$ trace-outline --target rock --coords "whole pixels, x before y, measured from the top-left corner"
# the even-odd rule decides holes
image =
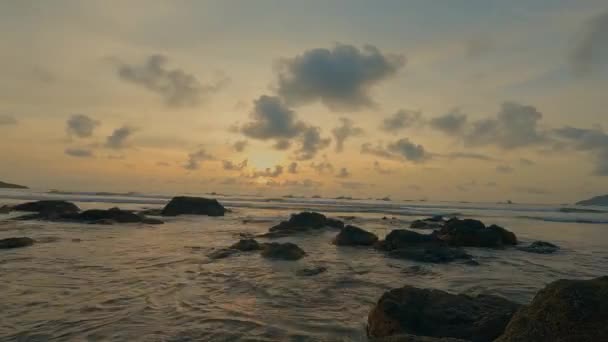
[[[303,232],[312,230],[316,230],[328,227],[335,228],[343,228],[345,224],[341,221],[336,219],[328,218],[322,214],[314,212],[302,212],[297,214],[293,214],[288,221],[284,221],[270,228],[268,233],[261,235],[261,237],[266,237],[271,238],[287,236],[300,232]]]
[[[11,207],[7,205],[4,205],[0,207],[0,214],[7,214],[11,212],[12,210],[12,208]]]
[[[252,239],[242,239],[237,242],[237,243],[234,244],[229,248],[241,251],[254,251],[262,249],[262,247],[256,240]]]
[[[158,219],[145,217],[142,217],[141,219],[141,223],[152,225],[157,225],[164,224],[164,221]]]
[[[411,247],[393,250],[388,253],[388,256],[394,258],[406,259],[419,262],[440,263],[446,263],[461,259],[464,260],[471,260],[472,256],[468,254],[463,250],[459,248],[456,248],[437,246],[431,247]]]
[[[592,198],[585,200],[580,201],[574,204],[579,205],[586,206],[590,205],[595,206],[608,206],[608,195],[599,195],[601,196],[596,196]]]
[[[532,242],[529,246],[518,247],[519,250],[531,253],[544,254],[548,254],[556,252],[559,248],[559,247],[551,243],[542,241],[534,241],[536,242]]]
[[[464,246],[477,247],[502,247],[506,245],[514,245],[518,243],[515,234],[501,227],[494,225],[487,227],[480,221],[471,219],[460,219],[454,218],[447,221],[442,229],[438,233],[439,237],[450,245],[462,247]]]
[[[542,290],[538,292],[530,304],[522,308],[515,314],[506,328],[504,334],[495,341],[500,342],[531,341],[589,342],[596,341],[606,341],[608,334],[608,276],[587,280],[558,280],[548,285]]]
[[[137,223],[142,222],[142,217],[132,212],[124,210],[117,208],[111,208],[106,210],[102,209],[93,209],[84,211],[80,213],[68,218],[78,221],[86,221],[91,223],[95,223],[99,221],[107,220],[119,223]]]
[[[443,221],[440,222],[429,219],[426,219],[422,220],[417,220],[413,221],[410,225],[410,228],[415,229],[437,229],[442,227],[443,225]]]
[[[318,266],[314,267],[301,269],[296,271],[296,275],[301,276],[314,276],[327,271],[327,268],[322,266]]]
[[[23,247],[30,246],[34,244],[34,240],[28,237],[17,237],[13,238],[10,238],[0,239],[0,249],[9,249]]]
[[[207,255],[209,258],[214,259],[220,259],[228,257],[235,254],[239,252],[238,250],[230,248],[222,248],[217,250],[216,250]]]
[[[384,293],[369,315],[367,328],[368,336],[374,338],[405,334],[438,338],[453,338],[476,341],[492,341],[503,333],[504,329],[519,305],[497,296],[485,295],[479,295],[475,297],[464,295],[457,295],[438,290],[421,289],[410,286],[406,286]]]
[[[402,334],[383,338],[375,339],[371,342],[470,342],[465,340],[460,339],[448,338],[438,338],[412,335],[408,334]]]
[[[16,184],[8,183],[0,181],[0,188],[17,189],[28,189],[28,187],[26,186]]]
[[[409,230],[401,229],[397,229],[391,231],[385,238],[385,240],[379,242],[376,246],[379,249],[388,251],[398,249],[415,246],[421,246],[425,245],[430,246],[443,246],[446,244],[434,234],[422,234]]]
[[[43,200],[41,201],[29,202],[16,205],[11,208],[16,211],[37,212],[41,218],[54,218],[59,217],[66,214],[71,214],[78,213],[80,210],[76,205],[70,202],[58,200]]]
[[[163,209],[161,213],[164,216],[191,215],[223,216],[227,211],[217,200],[197,197],[191,197],[181,196],[179,197],[174,197]]]
[[[154,209],[149,209],[143,210],[138,212],[139,215],[148,216],[162,216],[162,208],[158,208]]]
[[[261,255],[266,258],[288,260],[297,260],[305,256],[306,254],[300,247],[292,243],[287,242],[285,243],[268,243],[264,245]]]
[[[351,225],[347,225],[338,233],[333,242],[335,245],[344,246],[370,246],[378,241],[378,237],[374,234],[357,227]]]

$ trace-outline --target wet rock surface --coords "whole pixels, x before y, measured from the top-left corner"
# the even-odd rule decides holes
[[[162,216],[194,215],[223,216],[228,211],[217,200],[199,197],[178,196],[180,197],[175,197],[165,206],[161,212]]]
[[[486,227],[481,221],[470,219],[459,219],[455,218],[447,221],[438,233],[439,238],[445,241],[452,246],[467,247],[486,247],[497,248],[517,244],[517,239],[515,234],[497,225],[493,225]]]
[[[364,230],[356,226],[348,225],[342,229],[334,239],[333,242],[335,245],[342,246],[370,246],[374,244],[378,241],[378,237],[374,234],[370,232]]]
[[[519,250],[531,253],[542,254],[549,254],[557,252],[560,248],[558,246],[548,242],[542,241],[535,241],[530,244],[531,245],[526,246],[518,247]]]
[[[33,245],[35,241],[32,239],[28,237],[12,237],[14,238],[10,238],[0,239],[0,249],[9,249],[16,248],[25,247]]]
[[[323,229],[326,228],[333,228],[342,229],[345,224],[341,221],[336,219],[328,218],[324,215],[316,212],[300,212],[302,213],[293,214],[288,221],[283,221],[269,229],[268,233],[263,234],[259,237],[274,238],[288,236],[293,234]]]
[[[305,256],[306,254],[299,246],[293,243],[288,242],[284,243],[274,243],[268,243],[264,245],[261,255],[266,258],[272,259],[289,260],[297,260]]]
[[[17,211],[32,212],[39,213],[36,215],[29,215],[32,217],[36,216],[42,218],[50,219],[57,218],[61,217],[62,215],[78,213],[80,210],[80,208],[74,204],[70,202],[58,200],[44,200],[40,201],[28,202],[13,206],[11,210]]]

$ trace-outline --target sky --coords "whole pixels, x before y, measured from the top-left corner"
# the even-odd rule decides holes
[[[42,189],[163,193],[207,193],[310,196],[468,201],[507,201],[543,203],[565,203],[608,192],[608,4],[603,0],[538,0],[532,1],[450,0],[347,0],[87,1],[24,1],[0,1],[0,180]]]

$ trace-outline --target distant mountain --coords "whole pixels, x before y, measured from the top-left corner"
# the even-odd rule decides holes
[[[0,188],[4,188],[21,189],[28,189],[28,187],[20,185],[15,184],[7,183],[0,181]]]
[[[605,195],[601,196],[597,196],[590,199],[581,201],[576,203],[578,205],[587,205],[604,206],[608,206],[608,195]]]

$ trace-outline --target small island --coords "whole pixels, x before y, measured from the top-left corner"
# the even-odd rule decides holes
[[[0,188],[15,189],[28,189],[28,187],[26,186],[14,184],[4,182],[0,181]]]
[[[576,205],[591,206],[591,205],[600,206],[608,206],[608,195],[603,195],[601,196],[596,196],[592,198],[585,200],[577,202]]]

